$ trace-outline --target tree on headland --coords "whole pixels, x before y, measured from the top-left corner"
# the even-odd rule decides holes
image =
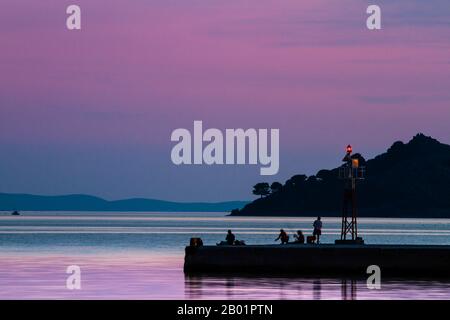
[[[289,188],[298,188],[306,182],[307,176],[303,174],[298,174],[296,175],[295,175],[286,181],[285,186]]]
[[[306,181],[307,177],[306,175],[302,174],[297,174],[290,178],[291,182],[293,183],[294,187],[298,187],[302,185]]]
[[[253,194],[261,196],[261,198],[270,194],[270,187],[268,183],[262,182],[264,183],[257,183],[257,184],[253,186]]]
[[[282,187],[282,184],[279,182],[273,182],[270,186],[271,192],[273,193],[277,193],[275,192],[281,191]]]

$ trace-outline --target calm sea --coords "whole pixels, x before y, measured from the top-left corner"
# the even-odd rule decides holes
[[[90,212],[79,213],[67,212],[25,212],[20,216],[12,216],[7,213],[0,213],[0,299],[450,299],[450,282],[432,280],[382,279],[381,290],[369,290],[364,280],[340,278],[206,276],[200,277],[184,277],[183,270],[184,248],[191,236],[201,237],[205,244],[214,244],[224,239],[227,229],[232,229],[239,239],[245,240],[247,244],[264,244],[273,243],[279,229],[283,228],[291,233],[299,229],[309,235],[314,218],[248,218],[226,217],[224,213],[112,213]],[[359,231],[368,244],[450,244],[450,219],[378,219],[360,218]],[[323,218],[324,230],[322,242],[331,244],[337,237],[340,230],[339,218]],[[71,264],[81,267],[81,290],[70,290],[66,289],[67,269]]]

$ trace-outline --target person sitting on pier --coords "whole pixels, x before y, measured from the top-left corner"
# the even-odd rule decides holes
[[[296,240],[295,242],[297,243],[304,244],[305,240],[305,238],[301,230],[298,230],[296,234],[295,233],[294,237]]]
[[[282,229],[280,229],[280,233],[278,237],[274,240],[276,241],[281,240],[281,244],[287,244],[289,241],[289,237],[286,232]]]
[[[314,227],[313,236],[315,236],[317,239],[317,244],[319,244],[320,240],[321,231],[322,227],[321,217],[320,216],[314,221],[313,226]]]
[[[235,236],[232,232],[231,230],[228,230],[227,236],[226,237],[226,241],[228,245],[233,245],[235,241]]]

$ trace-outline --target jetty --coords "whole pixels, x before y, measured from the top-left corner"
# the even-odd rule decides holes
[[[307,244],[299,243],[290,243],[279,245],[241,245],[232,239],[227,239],[228,245],[204,246],[201,238],[191,238],[190,244],[185,250],[184,273],[227,273],[250,274],[273,274],[286,273],[298,275],[349,275],[354,277],[367,276],[367,272],[379,266],[382,276],[397,276],[403,278],[411,276],[425,278],[441,277],[450,279],[450,245],[416,245],[394,244],[365,244],[364,240],[358,233],[358,214],[356,196],[356,188],[357,182],[365,179],[366,169],[361,155],[353,153],[352,145],[348,145],[343,160],[344,164],[338,169],[339,179],[343,180],[343,187],[341,231],[340,238],[336,240],[334,244],[318,244],[314,243],[316,239],[321,233],[322,223],[316,228],[315,222],[313,236],[307,237]],[[288,242],[282,239],[282,243]]]
[[[301,275],[340,275],[367,276],[367,268],[372,265],[379,266],[383,276],[410,276],[428,278],[433,278],[437,277],[450,278],[450,246],[438,245],[401,245],[335,244],[288,244],[286,245],[256,245],[186,246],[185,251],[184,273],[188,274],[197,273],[223,273],[246,274],[275,274],[279,273]]]

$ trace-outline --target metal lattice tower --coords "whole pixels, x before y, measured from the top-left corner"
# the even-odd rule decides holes
[[[342,160],[344,163],[339,169],[339,178],[344,180],[344,188],[342,210],[342,214],[341,233],[340,240],[336,240],[336,242],[341,244],[346,243],[352,244],[353,243],[363,243],[363,239],[358,237],[357,211],[356,188],[356,181],[364,179],[365,167],[360,166],[358,158],[352,157],[352,149],[351,145],[347,145],[346,154]]]

